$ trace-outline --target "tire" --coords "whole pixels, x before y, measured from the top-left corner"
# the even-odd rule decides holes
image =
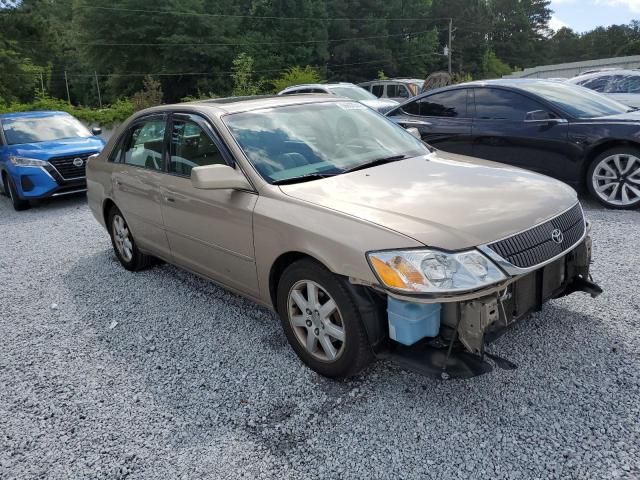
[[[10,174],[6,174],[3,177],[4,183],[3,187],[5,192],[9,197],[15,210],[20,211],[30,208],[30,204],[28,200],[20,199],[14,182]]]
[[[116,256],[124,268],[130,271],[137,271],[145,269],[153,264],[153,257],[140,252],[131,233],[124,217],[117,207],[112,206],[108,214],[108,229]]]
[[[629,146],[623,146],[610,149],[598,155],[590,164],[587,172],[586,181],[587,187],[591,195],[602,204],[608,208],[615,209],[631,209],[640,206],[640,149]]]
[[[314,261],[305,259],[293,263],[283,273],[278,284],[277,297],[277,307],[285,334],[291,346],[302,361],[317,373],[330,378],[343,378],[355,375],[373,361],[374,357],[360,313],[355,300],[344,285],[344,280]],[[299,307],[309,298],[309,284],[315,285],[317,296],[311,296],[318,299],[315,309],[306,311]],[[328,308],[331,299],[335,303],[335,310]],[[322,315],[323,308],[334,313]],[[333,358],[330,354],[331,350],[336,354]]]

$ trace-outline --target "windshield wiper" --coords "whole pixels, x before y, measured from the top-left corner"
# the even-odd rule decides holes
[[[409,158],[409,156],[403,154],[401,155],[395,155],[387,157],[381,158],[358,165],[342,171],[342,173],[347,173],[368,168]]]
[[[317,173],[310,174],[288,178],[277,180],[270,183],[273,185],[282,185],[300,183],[313,180],[322,179],[337,175],[334,173],[327,174]]]

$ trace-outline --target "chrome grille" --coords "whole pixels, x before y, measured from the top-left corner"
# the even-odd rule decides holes
[[[513,265],[519,268],[529,268],[543,263],[563,253],[573,246],[581,239],[585,232],[585,224],[581,206],[577,204],[573,208],[550,220],[531,229],[500,241],[487,245],[491,250]],[[552,238],[552,233],[556,230],[561,230],[563,239],[561,243],[556,243]]]
[[[85,153],[81,154],[57,157],[49,159],[49,163],[56,169],[65,180],[85,177],[86,163],[89,156],[93,155],[93,153]],[[78,158],[82,160],[82,165],[78,166],[74,165],[74,160]]]

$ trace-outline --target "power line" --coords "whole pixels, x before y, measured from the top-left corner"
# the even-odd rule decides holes
[[[232,71],[223,71],[221,72],[157,72],[153,73],[149,72],[116,73],[106,74],[97,74],[98,78],[121,77],[143,77],[148,75],[152,76],[161,77],[192,76],[228,76],[236,73]],[[428,57],[429,56],[439,56],[439,54],[431,52],[432,53],[421,54],[368,61],[337,64],[316,65],[310,67],[316,69],[327,68],[330,70],[343,67],[370,64],[385,63],[389,61]],[[94,78],[97,73],[85,74],[79,74],[67,73],[68,78]],[[252,74],[271,73],[277,72],[282,73],[287,69],[277,69],[257,70]],[[8,76],[39,76],[43,72],[37,72],[33,73],[24,73],[4,74]],[[64,73],[52,75],[48,78],[64,78]]]
[[[369,40],[385,38],[416,36],[431,32],[429,29],[423,31],[405,32],[401,33],[362,37],[352,37],[336,39],[290,41],[253,42],[241,43],[236,42],[218,43],[198,42],[194,43],[156,42],[132,43],[84,43],[85,46],[113,47],[124,46],[128,47],[143,46],[173,47],[198,46],[253,46],[276,45],[309,44],[319,44],[335,42],[342,42],[362,40]],[[43,44],[47,42],[20,42],[24,44]]]
[[[74,8],[134,13],[186,16],[218,18],[232,18],[256,20],[280,20],[303,21],[305,20],[322,21],[420,21],[435,22],[449,20],[451,17],[342,17],[324,17],[320,16],[310,17],[299,17],[267,15],[234,14],[191,12],[179,10],[155,9],[141,9],[121,7],[98,6],[85,4],[79,4]],[[11,15],[17,13],[28,14],[33,12],[16,9],[9,12],[0,12],[1,15]]]
[[[77,8],[127,12],[131,13],[162,14],[203,17],[224,18],[260,19],[269,20],[306,20],[349,21],[378,21],[382,20],[393,21],[436,21],[449,20],[450,17],[397,17],[393,18],[385,17],[296,17],[266,15],[227,14],[204,13],[162,9],[156,10],[140,9],[136,9],[121,7],[109,7],[80,4]]]

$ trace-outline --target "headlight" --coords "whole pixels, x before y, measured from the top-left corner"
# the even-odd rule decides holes
[[[9,161],[16,166],[47,166],[48,162],[41,160],[23,157],[15,156],[9,156]]]
[[[424,249],[422,250],[388,251],[369,252],[367,256],[372,269],[381,283],[390,289],[413,293],[436,293],[465,291],[479,288],[499,282],[508,278],[489,259],[476,250],[451,253],[435,250]]]

